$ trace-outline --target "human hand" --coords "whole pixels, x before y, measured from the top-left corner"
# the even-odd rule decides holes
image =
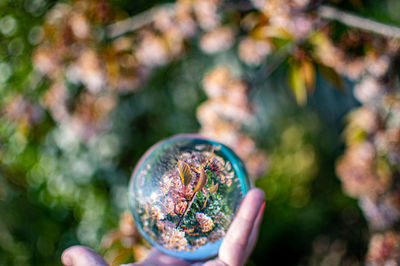
[[[235,266],[244,264],[250,255],[256,243],[262,218],[265,205],[264,200],[264,192],[257,188],[251,190],[246,194],[235,218],[230,226],[220,247],[219,253],[217,258],[207,261],[194,262],[176,258],[167,255],[153,248],[148,258],[143,262],[127,264],[125,266],[169,265],[180,266],[198,265],[209,266],[213,266],[230,265]],[[62,263],[67,266],[105,266],[109,264],[98,254],[89,248],[82,246],[74,246],[65,250],[62,255]]]

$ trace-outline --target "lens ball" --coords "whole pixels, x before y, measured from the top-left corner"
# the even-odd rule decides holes
[[[250,187],[249,179],[243,163],[231,149],[221,143],[204,138],[198,135],[179,135],[160,142],[151,147],[140,160],[134,171],[130,182],[129,193],[129,205],[135,221],[143,237],[151,244],[161,251],[172,256],[190,260],[204,259],[217,255],[219,247],[243,197]]]

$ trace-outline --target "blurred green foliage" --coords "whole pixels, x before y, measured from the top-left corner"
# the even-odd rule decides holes
[[[164,67],[157,68],[140,91],[120,96],[117,108],[113,111],[111,128],[86,142],[81,141],[71,130],[55,123],[46,111],[38,107],[39,122],[29,128],[22,122],[13,122],[2,116],[0,120],[0,265],[59,265],[62,251],[70,245],[81,243],[99,249],[102,236],[118,224],[119,216],[127,207],[127,184],[134,165],[149,146],[161,139],[179,133],[198,131],[199,125],[196,119],[196,108],[206,98],[201,86],[202,77],[215,65],[221,63],[229,64],[234,71],[251,79],[254,69],[241,65],[231,50],[215,56],[205,56],[196,48],[191,48],[185,57]],[[357,104],[350,94],[334,91],[318,77],[317,90],[306,108],[298,108],[288,93],[284,71],[287,66],[286,62],[265,82],[254,87],[252,91],[257,117],[246,130],[256,136],[260,146],[269,153],[269,172],[255,184],[266,191],[267,205],[259,242],[249,264],[260,265],[266,261],[273,265],[312,264],[316,238],[323,237],[333,240],[339,239],[347,245],[346,256],[356,261],[362,261],[366,250],[367,227],[355,201],[343,195],[334,171],[334,162],[343,149],[340,135],[343,115]],[[32,49],[40,42],[43,34],[41,26],[45,13],[58,1],[38,0],[1,0],[0,7],[0,104],[3,110],[9,99],[21,92],[32,104],[39,103],[39,97],[48,85],[32,67],[31,58]],[[398,1],[390,0],[382,2],[364,1],[361,7],[352,4],[348,7],[382,20],[399,24]],[[114,0],[112,6],[125,10],[126,15],[132,15],[165,1],[138,1]]]

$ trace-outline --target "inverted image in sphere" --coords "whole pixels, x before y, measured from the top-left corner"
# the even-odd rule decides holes
[[[250,184],[245,168],[242,162],[231,149],[218,142],[206,139],[197,135],[179,135],[160,142],[149,149],[136,166],[130,182],[129,195],[129,203],[135,221],[141,233],[148,242],[166,254],[177,257],[194,260],[207,258],[217,255],[219,247],[244,195],[248,191]]]

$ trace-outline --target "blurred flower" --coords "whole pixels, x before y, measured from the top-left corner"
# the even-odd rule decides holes
[[[51,26],[58,26],[58,24],[63,22],[67,15],[71,12],[72,8],[72,6],[64,3],[57,3],[55,6],[46,13],[46,23],[47,23]]]
[[[348,116],[348,124],[345,130],[347,149],[344,155],[339,161],[336,167],[337,173],[342,181],[345,192],[351,196],[359,198],[359,203],[372,231],[388,230],[383,234],[375,234],[371,239],[367,259],[367,265],[396,265],[399,260],[399,238],[396,231],[392,231],[400,221],[400,192],[397,187],[398,182],[400,157],[400,141],[399,104],[398,96],[385,79],[379,79],[389,66],[383,61],[377,68],[367,67],[361,80],[355,87],[354,94],[363,105]],[[377,57],[373,55],[364,60],[370,60]]]
[[[110,6],[110,1],[106,0],[92,0],[88,1],[83,1],[78,3],[77,8],[78,10],[87,7],[88,12],[91,16],[96,24],[105,24],[109,22],[114,16],[111,5]]]
[[[119,242],[125,247],[130,247],[132,246],[142,239],[133,220],[131,213],[128,210],[121,215],[120,219],[119,228],[115,230],[110,232],[103,237],[101,245],[103,249],[108,249],[117,242]]]
[[[19,95],[9,100],[5,107],[5,113],[8,118],[12,121],[17,122],[21,126],[25,126],[29,127],[33,125],[39,124],[42,120],[44,115],[43,110],[39,106],[29,102],[23,96]]]
[[[251,3],[254,4],[252,5],[258,9],[262,10],[266,6],[268,1],[266,0],[251,0]]]
[[[66,89],[62,83],[54,83],[46,92],[43,97],[43,103],[50,111],[54,119],[61,124],[68,119],[69,115],[69,111],[67,110],[66,103],[67,100]]]
[[[389,63],[387,59],[389,57],[395,53],[395,49],[391,48],[392,43],[388,40],[378,42],[373,39],[360,37],[358,32],[349,32],[343,39],[341,43],[335,44],[327,32],[320,31],[312,36],[310,39],[314,46],[313,51],[317,61],[320,61],[324,64],[331,67],[341,74],[353,80],[357,80],[364,77],[362,76],[366,74],[368,79],[381,77],[387,71]],[[362,54],[352,53],[352,49],[366,50],[365,56]],[[365,48],[369,46],[369,50]]]
[[[288,33],[288,37],[296,39],[303,39],[307,37],[314,27],[313,21],[309,15],[305,13],[298,12],[309,3],[309,0],[304,0],[299,1],[295,0],[275,0],[265,1],[261,0],[256,0],[252,1],[253,5],[268,18],[269,28],[275,30],[273,34],[272,30],[268,35],[276,37],[280,36],[279,32],[284,32]]]
[[[218,67],[207,74],[203,81],[204,88],[209,98],[206,102],[200,105],[197,109],[197,116],[199,121],[202,126],[200,133],[206,136],[217,140],[231,147],[246,163],[247,169],[252,177],[256,178],[262,175],[265,170],[266,162],[261,163],[260,160],[266,160],[266,155],[262,152],[257,150],[256,146],[253,139],[241,131],[241,125],[249,122],[251,118],[250,105],[247,94],[247,88],[245,84],[231,76],[229,70],[225,67]],[[260,163],[256,165],[254,159]]]
[[[135,260],[135,261],[139,262],[143,261],[148,258],[149,255],[152,249],[144,245],[134,245],[133,248],[133,252]]]
[[[48,48],[44,48],[38,47],[33,54],[33,63],[36,68],[41,72],[51,77],[55,77],[60,69],[61,65],[58,57],[56,53],[52,50]]]
[[[400,260],[400,247],[399,245],[400,241],[400,237],[398,233],[393,231],[388,231],[388,232],[376,234],[373,235],[370,242],[368,252],[366,259],[366,265],[372,266],[385,265],[397,265]]]
[[[184,50],[184,44],[185,42],[183,33],[175,26],[174,26],[165,31],[163,35],[168,47],[168,51],[169,51],[171,57],[176,58],[177,58],[183,54]]]
[[[351,112],[347,116],[347,126],[344,131],[344,135],[346,142],[350,145],[354,145],[363,142],[368,139],[369,135],[380,134],[378,130],[381,126],[381,120],[378,115],[377,111],[370,107],[365,106],[357,109]]]
[[[354,94],[355,96],[360,102],[365,103],[369,102],[376,99],[382,94],[383,90],[382,85],[374,78],[370,76],[368,76],[361,80],[361,82],[356,85],[354,89]]]
[[[308,17],[303,15],[297,15],[292,18],[292,29],[293,35],[295,39],[304,39],[309,36],[309,35],[312,31],[314,29],[314,25],[312,20]],[[306,5],[302,3],[299,5],[303,6]],[[308,2],[308,0],[302,2],[304,2],[304,3]]]
[[[382,173],[377,172],[375,168],[376,162],[376,151],[373,145],[367,141],[359,144],[351,146],[348,148],[345,154],[339,161],[337,165],[337,172],[342,181],[344,191],[348,194],[354,197],[359,197],[362,195],[369,195],[376,196],[384,192],[391,184],[391,177]]]
[[[99,56],[94,50],[87,50],[82,52],[80,56],[74,69],[74,75],[69,75],[72,81],[76,81],[79,80],[83,82],[86,86],[89,91],[93,93],[97,93],[101,91],[106,85],[106,79],[103,65]]]
[[[158,36],[151,32],[143,32],[138,46],[136,49],[135,54],[137,58],[140,63],[146,66],[157,66],[165,64],[169,61],[169,56],[166,43],[160,36]]]
[[[134,48],[134,42],[133,38],[126,37],[122,37],[116,39],[106,51],[104,57],[105,64],[108,80],[108,88],[124,93],[137,90],[147,77],[149,73],[149,69],[141,65],[135,56],[132,52]]]
[[[197,29],[197,26],[191,13],[191,9],[192,1],[190,0],[178,0],[175,7],[175,14],[176,16],[177,24],[184,37],[189,37],[194,35]]]
[[[136,239],[136,241],[140,239],[141,238],[133,219],[131,214],[128,210],[121,215],[120,223],[119,224],[119,228],[122,234],[126,236],[130,236]]]
[[[155,29],[160,30],[158,31],[164,32],[168,30],[173,27],[175,23],[173,19],[173,16],[169,14],[170,13],[166,10],[159,10],[154,16],[154,25]]]
[[[346,57],[349,55],[343,54],[343,57],[347,58],[348,60],[343,59],[343,60],[336,64],[337,69],[341,70],[341,72],[340,73],[348,77],[353,80],[357,80],[362,75],[365,70],[366,64],[362,59],[358,58],[354,58]]]
[[[109,125],[108,116],[111,110],[114,108],[116,99],[114,95],[110,94],[106,94],[98,96],[91,94],[85,93],[80,96],[74,113],[70,122],[72,127],[78,132],[80,136],[83,136],[83,139],[87,139],[98,132],[98,131],[102,131]]]
[[[261,63],[271,51],[272,49],[270,42],[269,42],[265,40],[258,40],[251,38],[244,38],[239,44],[239,49],[238,51],[240,59],[249,65],[257,65],[261,64]]]
[[[370,225],[373,230],[383,230],[388,228],[392,226],[399,220],[400,216],[400,199],[398,193],[394,194],[389,194],[378,198],[366,196],[360,196],[360,206],[364,213]]]
[[[142,244],[142,238],[135,224],[131,214],[129,211],[125,211],[120,217],[119,228],[115,230],[110,231],[102,238],[101,245],[101,249],[106,251],[104,255],[105,259],[112,265],[118,265],[122,263],[126,263],[127,261],[131,260],[132,254],[132,249],[134,257],[137,261],[141,261],[149,255],[150,248]]]
[[[215,98],[224,96],[225,90],[224,92],[224,88],[231,78],[229,70],[225,67],[217,67],[212,71],[205,76],[203,82],[204,89],[207,94],[208,98]]]
[[[208,54],[211,54],[223,51],[229,49],[233,44],[235,39],[234,38],[234,33],[233,29],[227,26],[222,26],[206,33],[202,37],[200,41],[200,46],[203,51]]]
[[[82,13],[73,13],[71,17],[69,19],[69,23],[71,27],[73,34],[79,39],[85,39],[89,37],[90,31],[90,27],[89,23],[86,18]]]
[[[383,132],[378,133],[375,138],[375,144],[378,150],[381,154],[386,155],[388,162],[395,168],[399,171],[400,169],[400,129],[397,125],[397,127],[393,127],[388,129]]]
[[[390,61],[390,57],[386,54],[380,55],[371,52],[366,55],[365,62],[368,72],[371,74],[375,77],[380,77],[387,73]]]
[[[360,262],[353,258],[346,257],[347,249],[347,245],[343,240],[339,239],[331,239],[327,236],[318,236],[313,242],[313,248],[312,253],[308,261],[308,265],[329,265],[333,266],[346,265],[359,265]]]
[[[220,22],[220,16],[217,12],[217,10],[222,1],[218,0],[195,0],[194,3],[193,7],[194,13],[199,24],[201,28],[207,31],[207,30],[211,30],[219,26]]]

